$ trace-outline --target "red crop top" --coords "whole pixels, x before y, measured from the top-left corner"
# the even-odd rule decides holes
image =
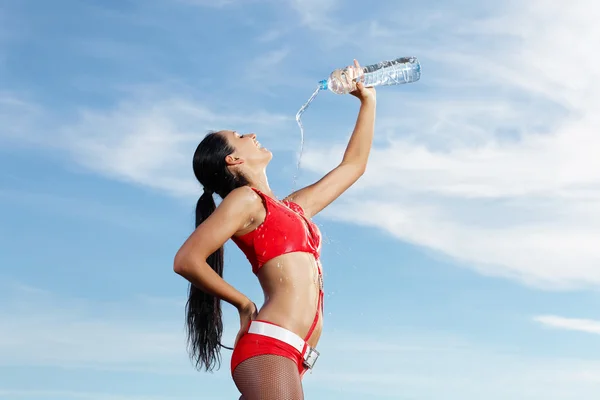
[[[258,190],[253,188],[258,195],[264,200],[266,211],[265,219],[256,229],[243,235],[231,238],[244,253],[252,266],[252,271],[256,274],[261,267],[268,261],[278,256],[293,252],[307,252],[313,254],[318,261],[321,248],[321,234],[316,224],[305,217],[303,209],[296,203],[289,201],[278,202]]]

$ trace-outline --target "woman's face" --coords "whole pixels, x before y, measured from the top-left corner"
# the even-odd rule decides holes
[[[230,145],[235,149],[232,156],[236,157],[249,167],[262,166],[268,164],[272,157],[272,153],[267,149],[262,147],[256,139],[258,137],[253,133],[245,134],[241,135],[235,131],[221,131],[220,133],[224,135]]]

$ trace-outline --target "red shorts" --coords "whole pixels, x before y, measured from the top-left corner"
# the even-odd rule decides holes
[[[231,373],[233,374],[237,366],[242,362],[253,357],[263,355],[276,355],[288,358],[296,363],[300,376],[303,376],[307,369],[304,364],[303,355],[297,348],[283,341],[267,336],[248,332],[249,325],[244,335],[240,338],[233,351],[231,362]],[[255,321],[279,326],[268,321],[260,320]]]

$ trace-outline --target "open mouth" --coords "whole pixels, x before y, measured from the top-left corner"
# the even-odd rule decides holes
[[[257,140],[253,141],[255,142],[255,144],[259,149],[262,148],[261,144]]]

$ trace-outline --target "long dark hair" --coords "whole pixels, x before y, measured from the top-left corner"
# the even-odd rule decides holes
[[[197,202],[196,209],[195,226],[197,227],[215,211],[216,205],[212,194],[216,193],[223,199],[233,190],[249,183],[242,174],[234,174],[228,169],[225,157],[232,154],[234,150],[223,135],[217,132],[210,132],[199,144],[193,156],[193,170],[197,179],[204,188],[204,192]],[[186,306],[188,342],[188,349],[198,371],[203,367],[208,371],[212,371],[215,366],[220,367],[220,351],[223,326],[222,321],[221,300],[209,294],[190,284],[188,300]],[[219,276],[223,277],[224,250],[222,246],[207,258],[207,262]]]

